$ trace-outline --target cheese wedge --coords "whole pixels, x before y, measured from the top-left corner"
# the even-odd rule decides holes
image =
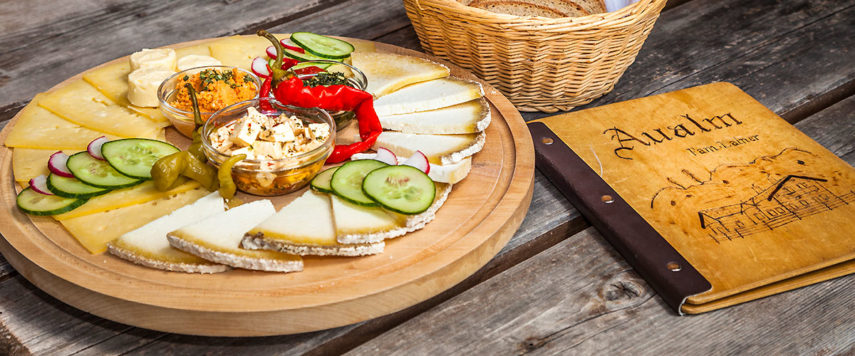
[[[446,165],[436,164],[431,164],[430,170],[428,175],[434,182],[439,183],[455,184],[465,178],[471,170],[471,157],[467,157],[456,163]],[[350,160],[371,159],[375,159],[377,154],[375,153],[360,153],[352,155]],[[404,157],[398,156],[398,162],[404,162],[410,158]]]
[[[373,41],[364,40],[352,38],[340,38],[345,40],[354,46],[354,53],[372,52],[376,52],[376,47]]]
[[[172,246],[210,261],[235,267],[256,270],[288,272],[303,270],[302,260],[299,256],[272,251],[250,250],[240,248],[241,242],[246,232],[277,212],[269,200],[259,200],[241,205],[223,212],[211,216],[198,222],[184,226],[167,234],[169,241]]]
[[[250,249],[267,249],[300,255],[341,256],[360,256],[381,253],[385,245],[382,240],[378,243],[356,244],[340,244],[336,239],[336,231],[333,219],[329,195],[308,190],[305,193],[275,214],[247,232],[242,242],[242,247]]]
[[[418,112],[438,109],[462,103],[482,97],[484,93],[480,83],[451,78],[443,78],[410,85],[392,93],[379,98],[374,103],[376,113],[380,116]]]
[[[251,65],[252,60],[256,57],[267,59],[266,48],[272,44],[266,39],[255,35],[249,36],[233,36],[221,39],[210,43],[209,47],[211,52],[211,56],[217,59],[225,65],[238,67],[249,70]],[[291,37],[289,35],[280,35],[276,35],[278,39]]]
[[[436,186],[437,191],[432,205],[424,212],[414,215],[404,215],[390,212],[386,212],[400,221],[404,221],[403,225],[381,232],[339,234],[337,237],[338,242],[345,244],[365,244],[383,241],[386,239],[395,238],[422,229],[431,221],[435,218],[435,214],[447,199],[452,187],[450,184],[437,183]]]
[[[168,126],[169,122],[155,122],[131,111],[125,107],[118,105],[102,94],[91,85],[81,80],[74,81],[63,87],[47,94],[39,101],[39,105],[69,121],[91,129],[122,137],[142,137],[151,138],[162,128]]]
[[[107,244],[121,235],[138,228],[181,207],[191,203],[209,193],[205,190],[200,188],[191,190],[178,194],[161,198],[144,203],[60,221],[63,226],[91,253],[95,254],[102,253],[107,250]]]
[[[424,134],[461,134],[483,132],[489,125],[491,120],[490,107],[485,98],[478,99],[448,107],[434,110],[404,114],[383,116],[379,117],[383,129],[407,133]]]
[[[353,204],[342,199],[335,195],[330,195],[332,203],[333,220],[335,221],[335,225],[336,237],[354,234],[382,234],[405,225],[405,219],[388,213],[380,207],[369,207]]]
[[[14,147],[53,150],[67,149],[72,150],[83,150],[94,139],[107,134],[83,127],[66,120],[41,107],[37,104],[44,94],[38,94],[20,113],[18,119],[12,127],[5,141],[5,146]],[[34,163],[46,164],[46,160]],[[111,140],[117,137],[108,135]]]
[[[12,164],[14,180],[26,188],[29,180],[40,175],[47,175],[50,173],[47,166],[47,162],[49,158],[56,150],[29,149],[25,148],[14,148],[12,154]],[[65,150],[64,152],[69,155],[75,153],[75,150]]]
[[[83,78],[86,82],[93,86],[104,95],[117,104],[125,107],[134,112],[142,115],[156,122],[168,122],[168,119],[156,108],[142,107],[138,107],[131,104],[127,97],[128,93],[128,76],[130,72],[130,64],[126,61],[122,61],[118,63],[102,66],[84,73]]]
[[[159,48],[155,49],[143,49],[130,55],[129,60],[130,67],[132,71],[142,68],[148,68],[165,70],[175,72],[177,67],[177,55],[175,50],[170,48]]]
[[[189,180],[185,180],[185,182],[167,191],[160,191],[156,189],[152,181],[147,181],[135,186],[112,191],[106,194],[94,197],[79,207],[63,214],[54,215],[53,218],[60,221],[102,212],[161,199],[169,196],[182,193],[196,188],[200,185],[195,181]]]
[[[417,150],[425,154],[431,164],[448,165],[458,163],[480,151],[484,145],[486,136],[484,132],[473,134],[451,135],[433,135],[411,134],[388,131],[384,131],[379,136],[373,147],[375,150],[380,147],[387,148],[399,156],[408,157],[413,155]]]
[[[183,71],[190,68],[206,66],[217,66],[223,64],[219,60],[208,55],[198,55],[193,54],[185,56],[178,58],[177,66],[179,71]]]
[[[449,69],[443,65],[422,58],[383,52],[354,52],[351,56],[352,64],[365,74],[368,80],[367,91],[378,97],[388,94],[405,86],[412,84],[449,76]]]
[[[157,94],[157,90],[161,83],[175,73],[170,70],[165,70],[160,68],[148,67],[135,70],[128,75],[128,86],[127,99],[132,105],[140,107],[158,107],[159,101]]]
[[[211,54],[208,43],[204,43],[202,44],[182,47],[180,48],[174,48],[174,49],[179,60],[183,57],[191,55],[210,56]]]
[[[192,273],[212,273],[223,272],[229,269],[227,266],[213,263],[195,256],[171,247],[166,236],[168,232],[175,230],[185,225],[194,223],[213,215],[225,211],[223,199],[218,192],[213,192],[188,205],[184,206],[137,229],[126,233],[108,244],[108,250],[112,254],[137,264],[159,269]]]

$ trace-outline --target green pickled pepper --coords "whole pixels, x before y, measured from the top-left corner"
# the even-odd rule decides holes
[[[233,166],[238,162],[246,158],[246,154],[239,154],[231,157],[221,164],[217,174],[219,182],[219,190],[220,194],[223,198],[230,199],[233,197],[236,192],[236,186],[233,180],[231,173]]]
[[[151,175],[156,188],[161,191],[165,191],[175,186],[178,179],[187,167],[187,152],[181,151],[162,157],[155,162],[151,170]]]

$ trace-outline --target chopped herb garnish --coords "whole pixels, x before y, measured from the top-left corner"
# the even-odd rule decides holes
[[[344,74],[340,72],[319,72],[316,76],[303,80],[304,85],[309,87],[313,87],[321,85],[323,86],[338,85],[347,85],[349,84]]]

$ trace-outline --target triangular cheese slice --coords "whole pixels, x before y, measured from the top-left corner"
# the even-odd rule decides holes
[[[268,40],[263,37],[252,35],[243,36],[239,35],[224,38],[210,43],[209,45],[211,56],[221,61],[225,65],[238,67],[249,70],[251,65],[252,60],[256,57],[267,59],[266,48],[272,45]],[[275,38],[289,38],[290,34],[283,35],[278,33]]]
[[[411,134],[388,131],[384,131],[379,136],[374,146],[375,150],[380,147],[387,148],[399,156],[408,157],[414,155],[416,151],[420,151],[426,155],[430,163],[446,165],[457,163],[468,157],[472,156],[483,148],[486,136],[483,132],[474,134],[450,135],[433,135]]]
[[[364,244],[340,244],[336,239],[336,230],[331,208],[330,198],[325,194],[307,190],[304,194],[248,232],[243,241],[243,247],[254,249],[269,249],[301,255],[313,255],[358,256],[374,254],[382,252],[384,247],[383,242]]]
[[[409,113],[432,110],[451,106],[479,98],[484,95],[482,87],[479,83],[450,78],[443,78],[410,85],[392,93],[379,98],[374,103],[375,112],[380,116]]]
[[[95,87],[98,91],[117,104],[123,106],[156,122],[168,122],[168,119],[162,114],[158,108],[144,107],[140,107],[131,105],[127,98],[128,88],[128,75],[130,72],[130,64],[126,61],[120,61],[120,62],[99,67],[84,73],[83,78],[86,82]]]
[[[194,55],[211,56],[211,53],[208,42],[203,44],[195,45],[178,48],[174,48],[176,53],[176,57],[179,59],[186,56],[190,55]]]
[[[139,228],[124,234],[108,245],[108,249],[112,254],[135,263],[154,268],[172,271],[178,271],[192,273],[212,273],[223,272],[229,269],[227,266],[213,263],[195,256],[171,247],[167,239],[167,233],[188,224],[192,224],[215,214],[225,211],[223,199],[218,192],[212,192],[191,204],[186,205]]]
[[[363,72],[368,80],[367,91],[378,97],[386,95],[407,85],[445,77],[449,76],[449,68],[429,60],[411,56],[380,52],[355,52],[351,54],[352,64]]]
[[[351,235],[374,234],[380,235],[401,227],[405,225],[405,219],[386,212],[383,208],[361,206],[349,202],[335,195],[330,195],[332,203],[333,219],[335,223],[337,237]],[[347,243],[341,240],[338,242]],[[382,241],[382,239],[377,239],[377,241]]]
[[[142,137],[153,138],[161,128],[168,126],[168,122],[155,122],[131,111],[125,107],[117,104],[105,96],[91,85],[81,80],[77,80],[47,94],[39,101],[39,105],[72,122],[91,129],[122,137]]]
[[[144,203],[60,221],[60,222],[89,252],[95,254],[104,252],[107,248],[107,243],[117,238],[123,234],[136,229],[185,205],[190,204],[208,193],[206,190],[199,188]]]
[[[37,105],[44,94],[38,94],[20,113],[15,123],[5,141],[5,145],[9,147],[15,147],[52,150],[73,150],[84,150],[91,141],[98,137],[107,135],[110,140],[118,137],[108,135],[102,132],[86,128],[66,120]],[[46,165],[47,160],[32,163]]]
[[[54,215],[53,218],[60,221],[93,214],[129,206],[148,202],[195,189],[199,186],[198,182],[191,180],[185,180],[185,182],[167,191],[159,191],[154,185],[153,181],[147,181],[132,187],[125,188],[112,191],[103,195],[97,196],[90,199],[78,208],[62,214]]]
[[[40,175],[47,175],[50,173],[47,166],[48,159],[56,150],[29,149],[25,148],[14,148],[12,154],[12,164],[14,180],[26,188],[29,180]],[[63,152],[69,155],[75,153],[75,150],[65,150]]]
[[[383,129],[407,133],[424,134],[461,134],[481,132],[487,128],[491,120],[489,105],[485,99],[481,98],[452,106],[434,110],[404,114],[383,116],[379,118]]]
[[[430,207],[425,211],[421,213],[413,215],[406,215],[389,212],[386,212],[404,223],[399,226],[382,232],[353,233],[347,234],[339,234],[336,239],[342,243],[349,243],[353,244],[378,242],[386,239],[395,238],[423,228],[428,223],[434,219],[436,213],[446,200],[451,191],[452,185],[441,183],[436,183],[436,192],[434,201]]]
[[[210,261],[235,267],[256,270],[287,272],[298,271],[302,270],[302,260],[299,256],[272,251],[242,249],[240,245],[245,233],[275,213],[275,209],[270,201],[265,199],[241,205],[168,233],[168,239],[172,246]]]
[[[471,170],[471,157],[467,157],[459,162],[445,165],[439,164],[430,164],[430,170],[428,174],[431,179],[432,180],[437,183],[442,183],[455,184],[465,178]],[[376,153],[360,153],[352,155],[350,160],[371,159],[375,159],[377,155]],[[398,162],[406,162],[410,157],[398,156]]]

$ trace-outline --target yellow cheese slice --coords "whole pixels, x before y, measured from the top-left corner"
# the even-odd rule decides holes
[[[344,39],[354,46],[354,52],[376,52],[375,42],[371,41],[356,39]]]
[[[179,59],[185,56],[191,55],[195,55],[210,56],[211,54],[208,42],[203,44],[195,45],[178,48],[175,48],[175,51],[178,58]]]
[[[56,150],[29,149],[25,148],[14,148],[12,155],[13,174],[16,182],[18,182],[23,186],[27,186],[27,182],[31,179],[42,174],[46,175],[50,173],[47,167],[47,162],[49,158]],[[76,152],[73,150],[65,150],[64,152],[69,155]]]
[[[367,91],[378,97],[385,95],[411,84],[447,77],[450,73],[447,67],[429,60],[410,56],[389,53],[375,52],[354,52],[351,56],[353,65],[358,68],[366,75],[368,82]]]
[[[268,58],[266,52],[267,47],[272,45],[267,39],[255,35],[251,36],[233,36],[225,38],[212,42],[209,47],[211,52],[211,56],[221,61],[224,65],[240,67],[249,70],[252,61],[255,57]],[[276,37],[280,39],[290,37],[290,35],[277,34]]]
[[[156,130],[168,126],[169,122],[155,122],[128,109],[115,103],[92,86],[83,80],[74,81],[63,87],[47,94],[40,100],[39,105],[62,117],[79,125],[92,129],[123,137],[152,137],[144,135],[156,133]]]
[[[5,141],[5,145],[9,147],[15,147],[52,150],[50,153],[63,149],[76,150],[84,150],[89,142],[101,136],[107,136],[111,139],[118,138],[101,132],[82,127],[66,120],[37,105],[43,94],[39,94],[23,109]],[[45,160],[39,163],[46,163]]]
[[[96,254],[106,251],[108,243],[125,233],[136,229],[183,206],[191,203],[208,194],[207,190],[199,188],[169,196],[163,197],[140,204],[60,221],[63,226],[91,253]]]
[[[111,210],[144,203],[191,190],[200,186],[197,182],[188,180],[184,183],[168,191],[163,192],[156,189],[152,181],[147,181],[136,186],[116,190],[109,193],[91,198],[88,202],[73,210],[66,213],[52,216],[56,219],[61,221]]]
[[[155,107],[140,107],[131,105],[127,98],[128,88],[128,75],[130,72],[130,65],[126,60],[121,62],[104,66],[88,71],[83,75],[83,79],[94,87],[105,96],[117,104],[123,106],[156,122],[168,122],[168,119]]]

